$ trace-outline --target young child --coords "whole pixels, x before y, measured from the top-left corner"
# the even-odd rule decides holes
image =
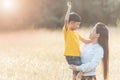
[[[75,30],[78,28],[79,28],[80,23],[81,19],[79,15],[78,14],[74,12],[70,13],[71,9],[72,5],[71,7],[71,2],[68,2],[67,6],[68,4],[68,8],[65,18],[65,23],[63,29],[64,34],[65,46],[64,56],[65,56],[67,61],[70,66],[72,64],[77,65],[81,65],[80,56],[80,48],[79,50],[80,46],[79,42],[81,41],[85,43],[89,43],[92,41],[90,40],[86,40],[79,35]],[[76,77],[78,73],[78,71],[73,71],[73,80],[75,80]]]

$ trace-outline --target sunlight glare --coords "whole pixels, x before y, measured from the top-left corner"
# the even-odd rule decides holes
[[[2,4],[3,6],[3,8],[6,12],[6,10],[9,11],[14,10],[16,6],[14,1],[12,0],[4,0]]]

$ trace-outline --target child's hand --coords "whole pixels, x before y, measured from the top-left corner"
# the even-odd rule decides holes
[[[70,0],[67,4],[68,8],[69,8],[73,7],[71,5],[71,3]]]

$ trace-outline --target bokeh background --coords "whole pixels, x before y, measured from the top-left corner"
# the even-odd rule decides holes
[[[8,0],[14,2],[14,5],[15,9],[13,10],[4,10],[4,8],[2,8],[2,4],[4,0],[0,0],[0,6],[1,4],[0,13],[0,30],[14,30],[34,28],[36,29],[41,28],[46,28],[46,27],[50,29],[56,28],[58,29],[62,27],[63,26],[64,18],[65,14],[67,10],[67,6],[66,4],[68,0],[32,0]],[[82,25],[88,25],[85,27],[92,25],[93,25],[97,22],[103,22],[106,24],[113,26],[118,26],[118,25],[120,22],[120,0],[71,0],[72,2],[72,7],[73,5],[72,11],[77,12],[82,18]]]
[[[63,55],[64,51],[64,40],[62,30],[62,28],[64,24],[64,17],[66,13],[67,9],[67,1],[69,0],[0,0],[0,80],[72,80],[72,72],[69,68],[68,70],[68,65]],[[109,67],[109,80],[120,80],[120,26],[120,0],[71,0],[72,2],[72,11],[77,12],[82,18],[81,26],[78,30],[78,31],[84,38],[88,39],[90,30],[92,29],[96,22],[100,22],[100,21],[108,25],[109,33],[109,43],[110,57],[109,62],[110,60]],[[101,62],[97,68],[97,80],[103,80],[102,75],[102,69]],[[82,47],[83,43],[81,43]]]

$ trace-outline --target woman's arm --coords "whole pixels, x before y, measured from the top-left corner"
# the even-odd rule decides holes
[[[99,63],[103,57],[103,49],[101,48],[97,50],[96,49],[95,57],[94,55],[92,61],[89,62],[85,64],[79,65],[81,66],[76,66],[72,65],[71,69],[84,72],[88,72],[96,68]]]

